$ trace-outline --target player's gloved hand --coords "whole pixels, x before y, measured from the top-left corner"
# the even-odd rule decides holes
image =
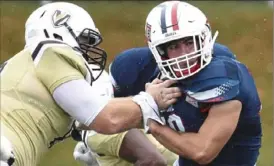
[[[151,93],[143,92],[141,92],[137,95],[133,97],[133,101],[137,103],[141,108],[142,113],[143,117],[144,129],[146,134],[149,131],[148,122],[149,119],[152,119],[163,125],[165,123],[163,122],[162,122],[159,111],[159,108],[165,107],[163,103],[162,105],[163,102],[159,101],[162,107],[160,107],[158,106],[156,101],[155,98],[157,98],[157,93],[159,96],[159,90],[163,89],[164,86],[160,87],[161,86],[153,86],[154,85],[163,81],[157,79],[152,82],[153,83],[146,84],[146,90]],[[152,87],[150,87],[151,85],[152,85]]]
[[[15,158],[13,151],[13,148],[11,143],[5,136],[1,135],[0,142],[1,140],[0,151],[0,156],[1,166],[5,164],[9,165],[7,166],[12,166],[13,162],[14,164]]]
[[[159,110],[163,110],[169,106],[170,105],[176,102],[177,98],[177,97],[181,96],[181,92],[179,88],[175,87],[170,87],[170,85],[177,82],[175,81],[168,80],[164,81],[158,79],[154,79],[152,83],[147,83],[146,86],[146,92],[141,92],[137,95],[133,97],[133,101],[137,103],[141,108],[141,109],[143,116],[143,120],[145,132],[147,133],[149,129],[147,122],[148,122],[148,119],[152,119],[163,125],[165,123],[161,121]]]
[[[148,124],[148,119],[152,119],[163,125],[165,124],[161,121],[159,110],[158,112],[158,107],[152,97],[152,96],[145,92],[140,92],[139,94],[133,97],[133,101],[138,104],[141,108],[143,119],[144,128],[144,132],[147,133],[149,129]]]
[[[170,105],[175,103],[177,100],[177,98],[181,96],[181,92],[180,88],[176,87],[171,87],[171,85],[176,83],[176,81],[172,80],[166,80],[164,81],[157,78],[150,83],[147,83],[145,88],[147,93],[148,93],[152,96],[156,103],[159,109],[159,110],[163,110],[167,109]]]
[[[97,162],[93,155],[92,154],[89,148],[85,146],[84,142],[78,142],[76,146],[75,147],[73,154],[73,155],[75,159],[75,160],[83,162],[89,166],[93,166],[92,164],[95,162]]]

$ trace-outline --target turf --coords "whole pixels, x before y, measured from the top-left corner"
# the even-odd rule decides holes
[[[272,84],[272,71],[273,21],[273,9],[269,8],[265,2],[242,2],[222,1],[224,2],[212,1],[203,2],[201,1],[190,2],[201,8],[207,15],[214,31],[217,30],[220,32],[217,41],[228,46],[236,54],[238,59],[246,64],[250,69],[256,81],[257,86],[263,105],[262,115],[263,137],[261,152],[257,166],[268,166],[272,165],[273,148],[272,123],[273,125]],[[152,1],[139,2],[135,1],[120,1],[85,2],[73,1],[89,11],[103,36],[104,40],[102,46],[108,53],[108,64],[112,60],[114,56],[123,50],[132,47],[145,46],[144,28],[145,19],[150,9],[160,2]],[[0,43],[1,57],[1,63],[22,49],[24,45],[24,24],[28,16],[39,4],[36,2],[21,1],[5,2],[1,1],[0,7],[1,15],[1,39]],[[75,144],[72,140],[68,140],[54,147],[44,158],[41,162],[40,166],[60,166],[58,165],[74,166],[78,164],[72,159],[72,151]]]

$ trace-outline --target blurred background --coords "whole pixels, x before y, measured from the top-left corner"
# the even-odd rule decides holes
[[[218,30],[220,34],[216,42],[226,45],[236,54],[238,59],[249,67],[255,79],[262,102],[263,106],[262,114],[263,134],[263,140],[259,160],[256,166],[271,166],[273,159],[273,130],[272,77],[273,68],[272,64],[273,46],[273,2],[259,1],[260,2],[252,1],[245,2],[235,1],[188,1],[201,9],[207,15],[213,31]],[[108,64],[112,61],[113,57],[123,50],[133,47],[145,46],[144,27],[146,17],[149,11],[162,1],[82,1],[72,1],[87,10],[92,16],[104,39],[101,47],[107,51],[108,55]],[[0,30],[1,40],[0,49],[1,53],[0,58],[1,63],[14,55],[24,47],[24,25],[27,18],[37,7],[50,1],[1,1],[0,7],[1,15],[1,26]],[[80,164],[74,161],[72,154],[75,142],[69,139],[52,148],[48,154],[44,157],[39,166],[75,166]]]

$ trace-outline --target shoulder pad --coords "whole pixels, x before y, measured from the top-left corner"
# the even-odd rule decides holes
[[[42,40],[44,41],[39,41],[30,45],[27,47],[26,48],[30,50],[32,54],[32,58],[35,59],[39,52],[40,53],[43,47],[44,51],[45,49],[54,47],[62,45],[62,46],[66,46],[71,48],[70,46],[66,44],[61,41],[53,40]]]
[[[144,47],[140,48],[135,48],[127,50],[117,55],[113,61],[110,69],[110,73],[117,83],[118,84],[130,84],[136,81],[137,78],[139,74],[149,63],[152,60],[153,56],[150,51],[148,47]]]
[[[74,65],[78,64],[76,65],[84,66],[83,68],[87,68],[85,66],[85,61],[81,54],[70,46],[66,44],[61,41],[53,40],[43,40],[45,41],[38,42],[31,45],[26,48],[27,49],[30,51],[32,59],[33,59],[35,66],[37,66],[43,56],[49,56],[44,54],[55,55],[61,55],[63,58],[68,59],[67,62],[74,66]]]

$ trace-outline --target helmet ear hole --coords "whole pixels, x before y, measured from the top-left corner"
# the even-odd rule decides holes
[[[57,39],[63,41],[63,40],[62,36],[59,35],[55,33],[53,35],[55,39]]]
[[[162,45],[156,46],[157,51],[159,52],[160,56],[167,56],[165,44],[160,44]]]

